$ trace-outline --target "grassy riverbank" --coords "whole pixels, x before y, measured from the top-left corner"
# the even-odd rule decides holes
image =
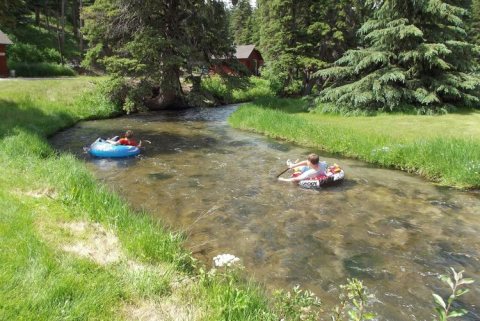
[[[97,182],[82,164],[71,155],[59,154],[48,145],[47,136],[82,119],[108,117],[118,112],[116,108],[105,100],[94,89],[96,80],[92,78],[74,78],[76,79],[32,81],[28,80],[5,81],[0,83],[0,160],[3,164],[0,179],[0,202],[2,209],[0,224],[0,303],[0,320],[48,320],[85,319],[105,320],[136,319],[154,314],[161,320],[193,319],[200,320],[260,320],[261,311],[267,311],[267,302],[261,290],[233,279],[213,278],[198,272],[197,264],[182,247],[182,236],[167,230],[143,213],[136,213],[119,197]]]
[[[232,115],[229,121],[232,126],[261,133],[290,141],[306,146],[355,158],[379,165],[415,172],[442,185],[453,186],[460,188],[480,188],[480,143],[477,139],[480,135],[480,111],[466,111],[459,113],[437,116],[396,115],[386,114],[369,117],[346,117],[337,115],[308,112],[306,105],[302,100],[265,98],[243,106]]]

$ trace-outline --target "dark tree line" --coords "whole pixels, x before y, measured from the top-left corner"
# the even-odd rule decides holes
[[[11,30],[24,23],[42,24],[58,36],[58,51],[64,52],[66,26],[70,25],[84,55],[84,65],[102,68],[112,74],[130,79],[136,89],[128,91],[130,101],[138,101],[152,87],[148,103],[160,106],[186,103],[180,79],[191,79],[198,85],[194,71],[213,63],[215,57],[230,58],[235,44],[256,44],[267,61],[261,76],[268,78],[276,92],[282,95],[317,95],[343,109],[396,110],[408,105],[425,110],[441,110],[478,103],[478,66],[480,23],[480,0],[258,0],[255,8],[246,0],[231,0],[231,9],[219,0],[0,0],[0,26]]]

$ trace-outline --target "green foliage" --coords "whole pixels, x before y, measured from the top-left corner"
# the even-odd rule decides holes
[[[320,314],[318,309],[321,305],[320,301],[313,292],[306,290],[301,290],[298,285],[293,288],[291,292],[279,291],[274,294],[275,306],[274,310],[279,314],[280,318],[290,320],[304,320],[313,321],[318,320]]]
[[[240,0],[237,4],[233,9],[231,13],[230,20],[230,32],[233,36],[234,43],[238,45],[245,45],[253,43],[253,35],[255,31],[256,27],[254,24],[254,12],[252,8],[249,0]]]
[[[112,76],[99,84],[97,88],[100,93],[109,101],[128,114],[134,112],[145,109],[142,103],[143,97],[149,92],[150,88],[149,86],[144,84],[140,81],[136,81],[128,80],[124,77]]]
[[[467,42],[462,18],[467,14],[465,9],[439,0],[417,1],[394,1],[383,2],[373,17],[363,24],[359,31],[367,47],[348,51],[329,68],[320,71],[315,74],[326,80],[327,88],[323,90],[320,97],[321,101],[334,103],[340,110],[397,111],[406,105],[415,106],[423,112],[442,112],[451,109],[455,106],[472,106],[479,102],[480,77],[476,74],[477,64],[474,58],[480,53],[480,47]]]
[[[375,319],[376,315],[373,313],[367,311],[367,307],[374,296],[368,293],[367,289],[364,287],[362,282],[356,279],[349,279],[347,284],[340,286],[342,292],[339,296],[340,304],[333,310],[333,314],[331,318],[332,321],[339,321],[343,320],[356,321],[366,321]]]
[[[480,0],[472,0],[471,3],[471,12],[470,19],[468,24],[468,28],[469,36],[473,43],[480,45]]]
[[[468,312],[467,310],[459,308],[454,308],[453,303],[460,297],[465,294],[469,292],[469,289],[462,288],[462,286],[474,283],[473,279],[463,277],[463,272],[465,271],[456,272],[455,269],[451,268],[453,278],[448,275],[441,275],[440,277],[441,281],[449,286],[451,293],[446,302],[440,295],[433,293],[433,296],[435,305],[435,309],[437,313],[436,321],[447,321],[447,320],[466,315]]]
[[[357,44],[355,33],[365,13],[366,6],[364,1],[351,0],[331,1],[324,0],[320,1],[304,0],[300,1],[286,0],[259,1],[258,15],[260,24],[260,47],[267,63],[261,74],[279,87],[279,93],[283,95],[309,94],[320,78],[314,73],[336,59],[347,49]]]
[[[219,104],[226,104],[250,101],[262,97],[270,97],[276,95],[271,89],[270,83],[266,80],[261,78],[252,76],[252,77],[243,79],[235,77],[223,77],[216,75],[202,79],[202,90],[212,96]]]
[[[56,49],[50,48],[40,48],[35,45],[28,43],[16,42],[12,45],[7,47],[8,51],[8,58],[10,63],[21,62],[35,63],[46,62],[61,63],[61,58],[60,53]]]
[[[0,26],[4,27],[8,27],[13,29],[17,24],[18,20],[21,20],[26,13],[27,13],[25,0],[10,0],[6,1],[0,1]],[[4,31],[6,30],[1,30]]]
[[[16,76],[21,77],[41,77],[64,76],[75,76],[76,74],[74,70],[69,67],[54,63],[48,63],[44,62],[40,63],[28,63],[16,62],[12,62],[8,64],[10,70],[15,70]]]
[[[198,279],[202,287],[202,291],[208,301],[207,304],[213,311],[212,320],[229,320],[274,321],[273,316],[269,310],[266,294],[257,286],[247,280],[243,272],[243,267],[237,265],[230,267],[224,267],[207,271],[203,267],[199,271]]]
[[[7,46],[7,52],[9,61],[30,63],[39,62],[44,62],[61,63],[61,57],[58,44],[58,34],[48,28],[44,25],[36,26],[30,18],[10,31],[9,35],[14,45]],[[77,42],[73,34],[67,30],[65,37],[65,43],[63,47],[63,54],[67,61],[78,59],[80,53]]]

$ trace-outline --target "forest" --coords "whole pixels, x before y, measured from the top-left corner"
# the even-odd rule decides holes
[[[18,71],[50,66],[60,74],[89,73],[109,74],[115,78],[115,98],[128,109],[134,109],[148,101],[152,108],[195,105],[195,100],[190,100],[181,83],[189,82],[196,91],[206,70],[217,64],[228,64],[237,71],[234,76],[245,76],[245,72],[234,59],[235,46],[253,44],[261,53],[265,61],[261,74],[274,94],[284,97],[308,96],[329,104],[331,110],[345,113],[356,112],[415,110],[419,113],[444,113],[455,109],[479,105],[478,72],[480,0],[425,0],[421,1],[379,0],[299,0],[258,1],[252,5],[248,0],[222,2],[217,0],[198,1],[74,0],[46,1],[36,0],[13,0],[0,4],[0,27],[15,40],[9,50],[9,65]]]

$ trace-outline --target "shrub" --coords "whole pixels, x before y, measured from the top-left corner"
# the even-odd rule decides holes
[[[216,99],[222,102],[227,103],[231,103],[233,99],[232,98],[231,92],[228,87],[226,82],[220,76],[217,75],[209,77],[203,79],[201,85],[201,89],[209,93]]]
[[[74,70],[69,67],[54,63],[47,63],[43,62],[39,63],[25,63],[16,62],[8,64],[11,70],[15,70],[16,76],[25,77],[39,77],[62,76],[75,76]]]
[[[127,114],[129,113],[138,111],[144,108],[143,103],[143,97],[146,97],[153,86],[145,81],[134,81],[121,77],[111,77],[99,85],[99,91],[111,102],[116,106],[122,108]]]
[[[217,75],[202,79],[201,85],[202,90],[208,93],[221,103],[225,104],[250,101],[263,97],[269,97],[274,96],[274,92],[271,89],[269,81],[258,77],[243,78],[227,76],[228,77],[221,77]]]

